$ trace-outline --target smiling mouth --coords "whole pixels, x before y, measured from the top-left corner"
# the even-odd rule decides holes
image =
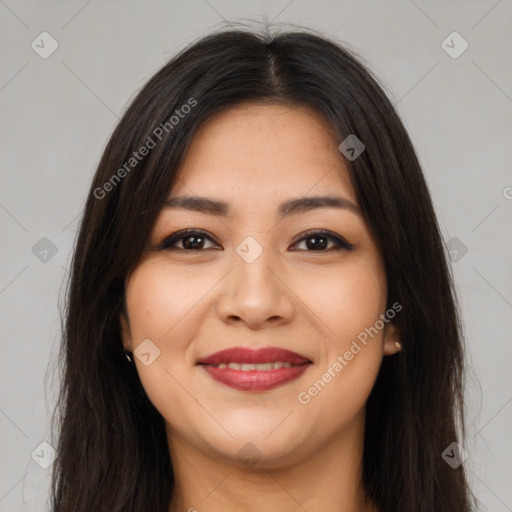
[[[265,391],[270,390],[294,380],[301,376],[313,362],[299,354],[283,349],[271,347],[262,348],[257,350],[241,347],[235,347],[221,351],[199,360],[197,364],[201,366],[210,376],[215,381],[235,389],[243,391]]]

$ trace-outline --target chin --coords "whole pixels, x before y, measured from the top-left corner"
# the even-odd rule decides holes
[[[215,446],[216,452],[216,457],[221,456],[225,459],[228,464],[234,465],[239,468],[254,471],[284,469],[296,464],[304,456],[302,452],[301,444],[289,437],[272,439],[263,436],[259,439],[251,439],[250,437],[233,440],[223,446]]]
[[[227,460],[241,467],[257,469],[276,469],[286,467],[300,459],[308,444],[307,439],[311,437],[305,433],[304,424],[300,425],[292,422],[293,412],[288,419],[283,420],[288,415],[281,412],[277,421],[273,417],[262,420],[261,416],[237,414],[235,419],[226,423],[232,438],[225,433],[212,439],[211,432],[204,432],[205,440],[210,448]]]

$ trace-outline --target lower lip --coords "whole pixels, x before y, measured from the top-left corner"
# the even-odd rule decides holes
[[[301,376],[310,364],[301,365],[265,371],[251,370],[245,371],[226,368],[221,369],[211,365],[202,365],[203,367],[213,379],[223,384],[242,391],[263,391],[273,389],[286,383],[294,380]]]

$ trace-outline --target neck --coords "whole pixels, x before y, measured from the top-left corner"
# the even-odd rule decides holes
[[[378,512],[371,500],[365,501],[365,494],[361,484],[362,474],[363,429],[359,423],[321,448],[317,446],[312,455],[289,464],[267,462],[263,459],[252,467],[243,467],[219,456],[211,456],[193,447],[177,433],[168,429],[168,437],[175,481],[174,491],[169,512],[198,512],[205,509],[211,512],[233,512],[241,510],[252,512],[264,510],[268,512],[294,512],[300,510],[321,510],[325,512]]]

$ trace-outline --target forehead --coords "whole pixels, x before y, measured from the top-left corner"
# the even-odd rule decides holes
[[[355,201],[348,171],[338,147],[341,140],[327,120],[313,108],[304,106],[266,105],[258,103],[247,103],[224,110],[212,116],[202,124],[196,132],[178,173],[179,178],[171,195],[208,193],[226,197],[237,195],[254,196],[260,194],[267,196],[282,191],[287,195],[305,195],[312,190],[326,192],[335,190]]]

